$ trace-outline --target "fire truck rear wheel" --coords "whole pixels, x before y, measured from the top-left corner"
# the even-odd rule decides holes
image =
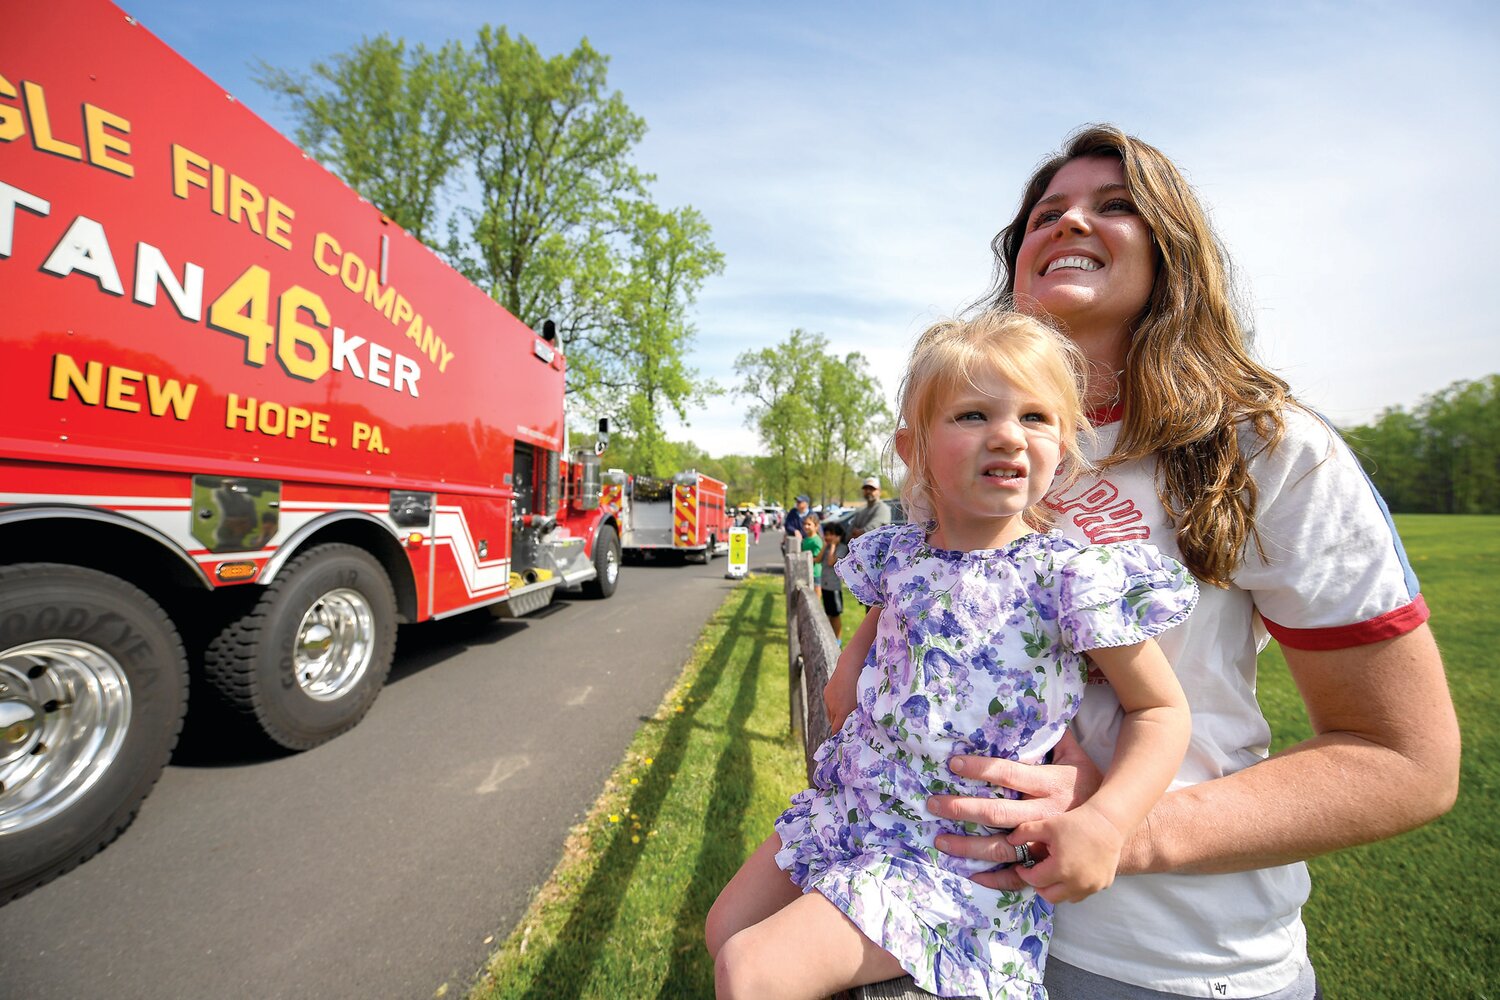
[[[21,564],[0,568],[0,904],[69,870],[103,848],[128,826],[168,761],[180,733],[187,704],[188,666],[181,637],[159,605],[143,592],[123,580],[95,570],[61,564]]]
[[[594,551],[594,563],[597,577],[583,586],[588,597],[609,598],[616,590],[621,564],[621,546],[615,529],[605,524],[600,528],[595,540]]]
[[[306,750],[327,741],[354,727],[369,710],[385,682],[394,655],[396,604],[390,581],[381,565],[364,550],[345,544],[325,544],[306,551],[286,565],[247,614],[229,623],[205,650],[205,670],[209,680],[234,706],[254,718],[270,741],[289,750]]]

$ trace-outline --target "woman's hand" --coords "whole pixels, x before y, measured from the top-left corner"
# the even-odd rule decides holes
[[[926,800],[929,811],[938,816],[1007,830],[1061,815],[1086,801],[1100,786],[1103,775],[1068,731],[1052,751],[1052,764],[1030,764],[990,757],[960,756],[949,759],[950,771],[964,778],[983,780],[996,787],[1014,790],[1024,796],[1019,799],[937,795]],[[1006,835],[943,835],[936,837],[936,846],[946,854],[1008,865],[1016,858],[1011,839]],[[1017,892],[1030,883],[1020,877],[1021,868],[1015,867],[980,873],[973,880],[991,888]]]

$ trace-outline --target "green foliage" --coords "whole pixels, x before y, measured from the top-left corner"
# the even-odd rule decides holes
[[[1393,512],[1500,514],[1500,375],[1491,375],[1472,381],[1460,381],[1423,399],[1413,413],[1397,407],[1383,411],[1372,424],[1347,429],[1343,432]]]
[[[840,362],[831,358],[819,368],[817,409],[825,421],[819,458],[821,476],[818,494],[823,499],[840,499],[851,503],[858,494],[850,465],[851,457],[862,462],[863,468],[879,468],[878,447],[872,448],[872,442],[888,438],[894,428],[894,419],[886,402],[883,387],[870,369],[867,359],[860,352],[851,352]]]
[[[310,76],[288,72],[259,62],[256,82],[289,102],[298,121],[296,140],[405,230],[422,240],[430,239],[436,220],[439,194],[458,166],[461,154],[457,140],[466,118],[466,72],[461,47],[449,43],[436,52],[382,35],[326,62],[314,62]]]
[[[453,41],[435,53],[381,36],[313,68],[311,79],[262,65],[260,83],[291,102],[299,140],[395,221],[430,243],[444,195],[461,185],[459,202],[446,217],[447,243],[441,248],[455,265],[519,319],[533,327],[550,318],[558,325],[568,357],[568,390],[591,413],[612,416],[620,430],[634,432],[650,466],[671,464],[660,424],[669,411],[680,417],[716,388],[686,363],[695,332],[687,317],[703,282],[724,269],[706,220],[693,208],[661,209],[649,197],[650,180],[630,159],[647,126],[607,84],[608,59],[583,39],[572,52],[548,57],[524,37],[485,25],[471,47]]]
[[[868,462],[864,468],[877,467],[869,459],[870,442],[890,433],[891,417],[882,387],[861,352],[851,352],[841,361],[829,355],[826,336],[796,328],[782,344],[740,354],[734,367],[742,382],[736,394],[749,400],[745,422],[756,429],[769,454],[765,470],[774,495],[785,502],[800,492],[824,501],[836,499],[850,501],[851,457]]]

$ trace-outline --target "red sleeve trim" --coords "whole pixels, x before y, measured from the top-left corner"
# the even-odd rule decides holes
[[[1289,628],[1262,617],[1268,631],[1282,645],[1301,650],[1333,650],[1351,648],[1397,637],[1413,630],[1430,618],[1430,611],[1419,593],[1410,604],[1363,622],[1342,626],[1315,628]]]

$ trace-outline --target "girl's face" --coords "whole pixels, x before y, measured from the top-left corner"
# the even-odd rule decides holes
[[[1051,484],[1062,454],[1061,429],[1055,406],[1020,387],[993,369],[978,372],[972,387],[966,386],[940,404],[928,430],[927,469],[942,547],[967,550],[995,548],[1030,531],[1019,515],[1042,499]],[[910,439],[898,433],[897,446],[905,461],[910,449]]]
[[[1035,301],[1081,342],[1098,333],[1117,335],[1122,346],[1132,324],[1146,307],[1155,279],[1159,259],[1146,222],[1142,219],[1125,184],[1122,162],[1112,157],[1087,157],[1071,160],[1059,170],[1031,212],[1015,266],[1015,293]]]

